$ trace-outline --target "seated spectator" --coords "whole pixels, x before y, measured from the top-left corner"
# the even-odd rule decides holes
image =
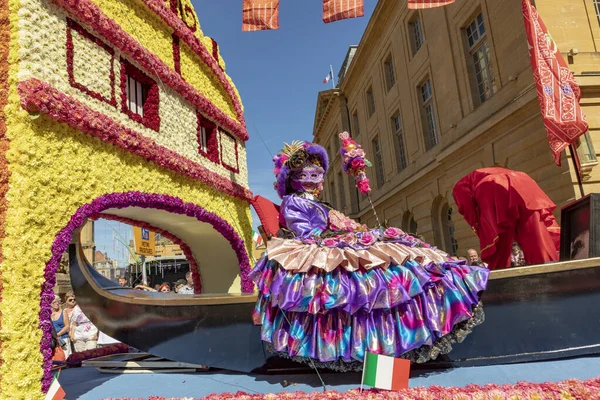
[[[69,336],[74,345],[75,352],[79,352],[94,349],[97,347],[98,333],[98,329],[88,318],[82,311],[78,304],[74,308],[70,318],[71,326]]]
[[[118,284],[123,287],[128,287],[127,280],[125,276],[126,275],[120,275],[118,278]]]
[[[193,281],[192,274],[191,270],[186,273],[186,285],[185,285],[179,289],[178,294],[194,294],[194,286]]]
[[[174,291],[177,293],[179,293],[179,291],[182,287],[186,285],[186,280],[182,279],[178,279],[174,284]]]
[[[469,249],[467,252],[468,258],[467,256],[468,265],[473,266],[482,266],[486,268],[488,267],[488,264],[483,262],[480,260],[478,252],[474,249]]]
[[[522,250],[517,242],[513,242],[512,246],[511,259],[511,267],[524,266],[526,265],[526,263],[524,255]]]
[[[153,292],[157,292],[157,290],[153,288],[146,285],[141,284],[137,284],[134,289],[146,291]]]
[[[166,293],[171,292],[171,288],[169,284],[168,283],[164,283],[162,284],[161,284],[158,291],[164,293]]]

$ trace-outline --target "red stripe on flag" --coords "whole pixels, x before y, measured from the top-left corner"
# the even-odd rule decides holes
[[[541,111],[550,147],[555,163],[560,166],[561,152],[588,130],[588,124],[579,103],[581,92],[571,71],[559,51],[537,11],[528,0],[521,0],[530,56],[530,61],[538,96]]]
[[[279,10],[280,0],[243,0],[242,21],[242,31],[273,30],[279,29]]]
[[[408,388],[408,384],[410,373],[410,367],[411,365],[410,360],[399,358],[395,358],[394,361],[391,390],[399,390],[404,388]]]
[[[326,23],[334,22],[338,20],[362,17],[364,16],[364,0],[323,0],[323,21]]]
[[[425,9],[438,7],[447,5],[452,3],[456,0],[408,0],[408,9]]]

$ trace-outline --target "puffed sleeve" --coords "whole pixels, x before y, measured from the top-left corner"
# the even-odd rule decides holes
[[[457,182],[453,189],[453,196],[459,212],[465,219],[470,226],[474,229],[477,227],[479,221],[478,214],[478,207],[474,197],[474,189],[472,180],[469,174]]]
[[[293,232],[299,237],[309,237],[311,231],[316,228],[324,231],[327,227],[327,209],[319,204],[310,200],[294,195],[285,196],[281,206],[280,213],[284,220],[287,228]]]

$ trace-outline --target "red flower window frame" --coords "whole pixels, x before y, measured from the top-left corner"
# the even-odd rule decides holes
[[[106,103],[114,107],[117,106],[115,91],[114,54],[114,49],[90,33],[81,26],[71,19],[67,18],[66,47],[66,56],[68,77],[70,85],[93,98]],[[111,90],[111,96],[108,98],[100,93],[93,91],[83,84],[76,81],[74,74],[74,57],[73,30],[81,36],[95,44],[110,54],[110,73],[109,77]]]
[[[153,130],[158,131],[160,127],[159,104],[159,87],[155,81],[125,59],[121,58],[121,111],[127,115],[133,120]],[[147,95],[146,100],[143,105],[143,116],[133,112],[128,108],[127,89],[127,78],[130,77],[136,81],[147,87]]]
[[[238,147],[238,143],[236,139],[231,135],[224,131],[220,131],[221,135],[225,135],[229,137],[234,143],[234,148],[236,165],[232,166],[226,163],[222,156],[221,158],[221,163],[223,167],[230,171],[235,173],[239,173]],[[222,155],[223,153],[223,140],[220,140],[220,149]]]
[[[219,150],[217,134],[218,129],[215,123],[206,118],[198,112],[197,115],[197,133],[198,153],[203,156],[207,158],[211,161],[215,163],[219,163]],[[206,133],[207,144],[206,146],[207,150],[205,152],[202,147],[201,130],[204,126]]]

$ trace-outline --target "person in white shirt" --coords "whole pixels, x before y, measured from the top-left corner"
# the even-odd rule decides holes
[[[194,294],[194,285],[191,271],[186,272],[186,278],[187,284],[182,287],[178,290],[178,294]]]

